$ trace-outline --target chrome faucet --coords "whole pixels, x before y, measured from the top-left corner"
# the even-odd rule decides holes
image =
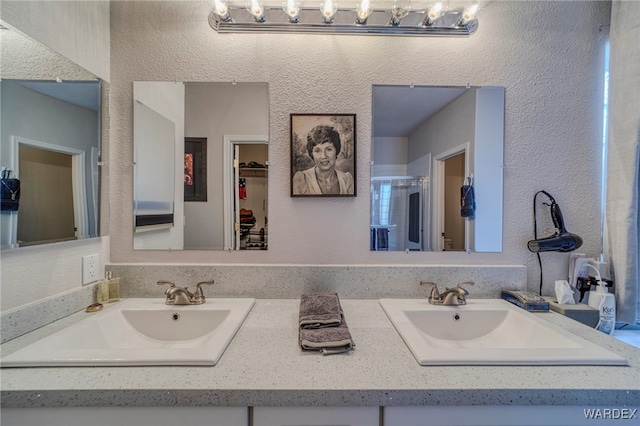
[[[450,305],[457,306],[466,304],[466,296],[470,293],[461,285],[473,286],[475,283],[470,281],[466,282],[459,282],[455,288],[447,289],[441,294],[439,292],[436,284],[431,282],[421,281],[420,285],[432,287],[428,300],[430,304],[439,305]]]
[[[161,280],[157,282],[157,285],[165,285],[169,284],[170,286],[164,293],[166,297],[165,303],[168,305],[196,305],[205,303],[206,299],[202,289],[202,285],[210,285],[215,284],[213,280],[210,281],[200,282],[196,285],[196,289],[194,293],[192,293],[185,287],[176,287],[174,282]]]

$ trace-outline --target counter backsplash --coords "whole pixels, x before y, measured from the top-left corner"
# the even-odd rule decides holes
[[[164,287],[157,286],[156,282],[160,280],[172,281],[178,286],[194,288],[197,282],[215,280],[215,285],[204,287],[206,297],[249,297],[267,299],[294,299],[311,292],[337,292],[342,299],[415,298],[428,297],[428,289],[419,285],[420,280],[434,282],[441,288],[454,286],[459,282],[472,280],[476,284],[470,290],[470,298],[498,298],[502,289],[526,290],[527,268],[522,265],[430,265],[426,266],[312,265],[221,264],[217,265],[151,264],[107,264],[104,269],[120,279],[120,297],[163,297]],[[39,301],[2,313],[0,320],[2,342],[7,341],[78,311],[92,303],[93,284],[73,291]]]

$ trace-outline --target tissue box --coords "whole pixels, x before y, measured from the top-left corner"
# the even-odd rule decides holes
[[[556,297],[544,297],[549,302],[550,308],[553,311],[566,316],[581,323],[593,328],[596,326],[599,320],[599,310],[585,304],[579,303],[571,305],[557,303]]]

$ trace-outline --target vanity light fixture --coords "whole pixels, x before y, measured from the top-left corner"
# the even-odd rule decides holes
[[[357,4],[356,11],[356,23],[360,25],[365,25],[369,16],[371,15],[372,9],[373,6],[369,0],[362,0]]]
[[[437,2],[430,7],[427,11],[426,16],[424,23],[425,26],[430,26],[434,25],[435,21],[443,15],[446,10],[445,5],[441,2]]]
[[[229,13],[229,9],[227,5],[224,0],[214,0],[212,13],[222,22],[231,22],[232,19]]]
[[[475,18],[480,8],[480,2],[475,2],[469,6],[465,7],[462,13],[458,22],[459,25],[465,25],[469,22]]]
[[[321,6],[322,21],[326,24],[332,24],[334,16],[337,11],[337,0],[325,0]]]
[[[295,24],[299,22],[300,6],[298,0],[283,0],[283,10],[289,18],[289,23]]]
[[[247,9],[255,19],[255,22],[260,23],[264,22],[265,20],[264,10],[261,2],[257,0],[249,0],[247,4]]]
[[[391,10],[391,14],[390,25],[394,26],[398,26],[401,22],[409,13],[411,9],[411,2],[408,0],[396,0],[392,9]]]
[[[337,0],[324,0],[319,7],[317,1],[307,0],[212,0],[213,6],[209,18],[210,26],[219,33],[267,32],[280,33],[354,34],[371,35],[457,36],[470,36],[478,29],[477,13],[480,8],[479,2],[470,0],[457,1],[448,7],[449,1],[387,0],[377,0],[375,5],[369,0],[340,0],[342,6],[338,7]]]

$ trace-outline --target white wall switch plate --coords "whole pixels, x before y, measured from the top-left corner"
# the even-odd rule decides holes
[[[82,256],[82,286],[96,281],[99,279],[99,255],[97,254]]]

